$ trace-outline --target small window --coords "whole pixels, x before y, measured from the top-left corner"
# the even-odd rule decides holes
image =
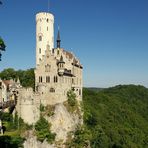
[[[54,76],[54,83],[57,83],[58,81],[58,77],[56,76]]]
[[[47,19],[47,22],[49,22],[49,19]]]
[[[51,68],[51,65],[47,64],[46,66],[45,64],[45,72],[50,72]]]
[[[52,53],[54,54],[54,49],[52,49]]]
[[[50,83],[50,76],[47,76],[46,78],[46,82],[49,83]]]
[[[72,84],[74,84],[74,79],[72,77]]]
[[[48,32],[48,28],[47,26],[47,30]]]
[[[42,76],[39,76],[39,83],[42,83]]]
[[[79,95],[81,95],[81,89],[79,89]]]
[[[39,48],[39,52],[41,55],[41,48]]]
[[[59,55],[59,50],[57,50],[57,55]]]
[[[50,92],[53,92],[51,93],[55,92],[55,89],[54,88],[50,88]]]
[[[42,41],[42,36],[39,36],[39,41]]]

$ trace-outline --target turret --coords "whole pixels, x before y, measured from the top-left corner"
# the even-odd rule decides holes
[[[62,76],[64,73],[65,66],[65,62],[63,60],[63,56],[61,54],[60,60],[58,62],[58,72],[59,76]]]

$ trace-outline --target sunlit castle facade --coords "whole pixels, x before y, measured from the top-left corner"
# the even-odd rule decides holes
[[[35,80],[35,87],[36,91],[40,96],[41,102],[46,105],[49,104],[53,104],[60,103],[66,101],[67,97],[67,91],[72,90],[74,91],[77,96],[77,99],[81,101],[82,99],[82,84],[83,80],[82,73],[83,68],[79,61],[72,52],[69,52],[62,48],[61,47],[61,42],[59,29],[58,32],[56,43],[56,49],[54,46],[54,18],[53,14],[49,13],[41,12],[36,15],[36,59]]]

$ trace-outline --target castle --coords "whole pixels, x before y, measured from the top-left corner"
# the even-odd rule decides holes
[[[64,103],[67,99],[67,93],[70,89],[76,94],[76,98],[78,102],[82,102],[82,72],[83,68],[80,62],[72,52],[67,51],[61,47],[60,31],[58,29],[58,33],[56,43],[56,48],[54,48],[54,16],[50,13],[45,12],[41,12],[36,15],[36,58],[35,79],[35,91],[31,88],[26,88],[20,87],[18,90],[19,93],[17,97],[17,101],[16,110],[18,114],[26,123],[31,124],[35,123],[39,119],[40,113],[39,109],[41,104],[45,106],[50,105],[55,105],[60,103]]]
[[[77,99],[82,99],[82,65],[81,65],[79,60],[74,56],[74,54],[63,49],[60,44],[61,44],[60,33],[58,29],[57,43],[57,47],[55,49],[54,46],[54,17],[51,13],[41,12],[36,15],[36,59],[35,80],[35,84],[36,92],[39,92],[41,96],[41,102],[44,104],[54,104],[65,101],[67,93],[68,90],[72,89],[75,93],[77,95]]]
[[[51,123],[51,131],[56,133],[56,137],[55,141],[60,141],[63,143],[67,140],[68,134],[76,130],[77,126],[83,124],[83,114],[81,110],[82,92],[82,85],[83,79],[82,74],[83,68],[80,62],[72,52],[67,51],[61,47],[60,31],[58,29],[58,33],[56,43],[56,48],[54,48],[54,16],[50,13],[45,12],[41,12],[36,15],[36,66],[34,71],[35,75],[35,90],[32,88],[25,88],[21,86],[19,79],[17,81],[11,80],[8,81],[4,80],[0,80],[0,109],[4,110],[3,106],[7,107],[5,108],[10,107],[9,102],[14,108],[13,113],[17,112],[18,116],[22,118],[24,122],[33,125],[38,121],[42,113],[41,109],[41,105],[45,107],[47,114],[43,116]],[[68,108],[68,101],[67,92],[74,92],[76,97],[76,111],[70,112]],[[36,140],[31,141],[29,137],[24,144],[26,148],[30,147],[30,142],[32,146],[36,143],[36,147],[40,147],[36,141]],[[53,109],[51,116],[47,115],[51,112],[48,107]]]

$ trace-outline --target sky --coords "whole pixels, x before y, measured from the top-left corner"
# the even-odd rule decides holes
[[[48,6],[48,0],[2,0],[3,5],[0,5],[0,35],[4,40],[7,46],[6,51],[2,53],[2,60],[0,63],[0,71],[7,68],[22,69],[35,68],[35,47],[36,43],[35,38],[35,14],[42,11],[50,11],[55,16],[55,41],[56,39],[57,29],[59,24],[62,43],[62,47],[69,51],[72,51],[80,60],[84,68],[83,72],[84,84],[85,87],[109,87],[121,84],[132,84],[148,86],[148,0],[50,0],[50,4]]]

